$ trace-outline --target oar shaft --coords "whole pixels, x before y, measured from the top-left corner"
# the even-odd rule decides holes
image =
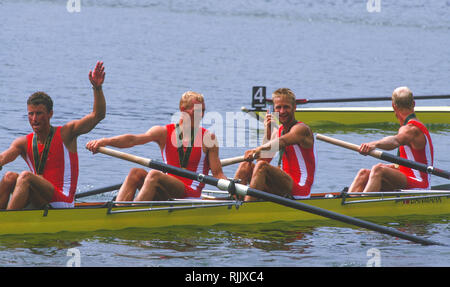
[[[370,156],[393,163],[408,167],[424,172],[430,173],[437,176],[445,178],[450,179],[450,172],[437,168],[413,161],[406,159],[384,152],[377,150],[373,150],[369,152]],[[350,143],[337,139],[322,135],[323,134],[316,134],[316,138],[320,140],[355,151],[359,152],[360,146],[355,144]]]
[[[261,199],[271,201],[289,207],[325,217],[371,230],[408,240],[413,242],[425,245],[442,245],[441,243],[422,238],[399,231],[395,229],[383,226],[359,219],[341,214],[297,201],[292,200],[272,194],[257,190],[252,188],[248,188],[247,194]]]
[[[121,158],[122,159],[131,161],[148,167],[149,165],[146,159],[123,153],[113,150],[101,150],[102,153]],[[120,189],[122,183],[110,186],[96,189],[76,194],[75,197],[77,199],[85,197],[104,193]],[[221,160],[222,166],[225,166],[241,162],[245,159],[242,155],[237,157],[229,158]],[[1,171],[1,165],[0,168]]]
[[[320,134],[316,134],[316,138],[322,141],[323,141],[339,146],[358,152],[359,152],[360,146],[355,144],[344,141],[330,137]],[[382,152],[378,150],[372,150],[369,154],[369,155],[379,159],[381,159],[381,156]]]
[[[412,168],[420,171],[429,173],[443,178],[450,179],[450,172],[437,168],[413,161],[396,156],[393,155],[386,152],[381,152],[380,156],[379,158],[386,161],[394,163]]]
[[[98,152],[118,158],[132,162],[151,168],[159,170],[164,172],[178,175],[187,178],[201,182],[204,182],[208,184],[217,186],[219,179],[211,176],[200,174],[190,171],[186,169],[180,168],[173,166],[160,162],[153,160],[141,157],[130,154],[104,147],[99,147]]]
[[[77,194],[75,195],[75,199],[77,199],[85,197],[99,194],[116,190],[120,189],[120,188],[122,184],[118,184],[106,187],[95,189]]]

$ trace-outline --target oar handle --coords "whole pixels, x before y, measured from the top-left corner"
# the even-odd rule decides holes
[[[134,162],[141,165],[148,166],[149,166],[149,162],[150,160],[145,158],[126,153],[111,149],[103,147],[98,148],[98,152],[115,157],[123,159],[129,161]],[[221,160],[222,167],[223,166],[225,166],[237,163],[244,161],[244,156],[237,156],[239,157],[234,157]]]
[[[146,158],[141,157],[130,154],[104,147],[100,147],[99,149],[98,147],[98,152],[115,157],[139,164],[145,166],[149,166],[151,160]]]
[[[244,162],[244,156],[236,156],[238,157],[234,157],[221,160],[221,164],[222,166],[226,166],[242,162],[243,160]]]
[[[355,144],[344,141],[326,136],[321,134],[316,134],[316,138],[322,141],[323,141],[339,146],[358,152],[359,152],[360,146]],[[381,156],[382,152],[378,150],[373,150],[368,154],[370,155],[376,158],[382,159],[381,158]]]
[[[137,156],[108,148],[104,147],[99,147],[98,152],[114,157],[136,163],[143,166],[162,171],[162,172],[174,174],[194,180],[208,184],[217,186],[219,179],[208,175],[200,174],[193,172],[189,170],[170,165],[165,163],[150,159]],[[220,181],[226,181],[221,179]]]

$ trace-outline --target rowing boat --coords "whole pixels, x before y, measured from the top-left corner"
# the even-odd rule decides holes
[[[371,124],[398,123],[393,111],[392,107],[335,107],[313,108],[306,108],[302,107],[296,109],[295,116],[296,120],[304,122],[311,126],[340,125],[366,125]],[[434,125],[450,125],[450,106],[422,106],[414,108],[417,116],[423,123]],[[265,110],[242,107],[241,110],[245,112],[259,120],[263,121],[266,114]]]
[[[353,102],[384,101],[391,102],[391,97],[361,97],[359,98],[343,98],[311,99],[296,99],[297,108],[295,114],[296,120],[304,122],[311,126],[343,125],[347,126],[392,123],[399,124],[395,116],[391,104],[381,107],[329,107],[311,108],[299,107],[299,105],[322,103],[344,103]],[[415,111],[419,119],[427,125],[450,125],[450,106],[416,106]],[[266,99],[266,87],[253,87],[252,98],[252,108],[241,107],[241,110],[259,120],[263,121],[267,110],[267,104],[273,104],[273,99]],[[414,100],[426,100],[432,99],[441,101],[450,98],[450,95],[430,95],[426,96],[414,96]]]
[[[117,203],[113,201],[105,202],[78,202],[74,208],[68,209],[62,208],[0,211],[0,220],[1,224],[0,235],[11,234],[44,233],[53,233],[65,231],[74,232],[105,230],[119,230],[129,228],[154,228],[176,226],[210,226],[220,224],[244,224],[267,223],[279,221],[301,221],[330,220],[324,217],[301,211],[270,202],[263,201],[251,202],[242,202],[218,196],[218,191],[204,191],[204,200],[176,200],[161,202],[156,201],[136,203],[126,202]],[[344,193],[316,194],[309,199],[299,200],[303,203],[354,217],[363,218],[414,216],[443,216],[448,219],[450,215],[450,190],[410,191],[375,193],[370,197],[364,196],[349,197]]]

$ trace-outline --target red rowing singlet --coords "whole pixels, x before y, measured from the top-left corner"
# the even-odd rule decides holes
[[[197,133],[189,158],[187,166],[185,168],[190,171],[207,175],[209,171],[209,163],[207,154],[202,150],[204,133],[208,130],[201,128],[201,133]],[[177,141],[176,138],[175,124],[168,124],[166,127],[167,133],[165,146],[162,155],[163,161],[167,164],[181,168],[178,150],[176,145]],[[170,174],[184,183],[185,187],[185,191],[184,198],[200,198],[202,190],[206,184],[203,183],[175,175]]]
[[[51,207],[62,208],[74,207],[74,197],[76,190],[79,171],[78,170],[78,157],[77,153],[71,153],[65,146],[61,137],[61,127],[57,127],[52,141],[50,147],[48,155],[43,172],[42,176],[54,186],[55,192],[50,202]],[[27,146],[26,161],[31,171],[35,174],[37,173],[34,161],[32,144],[34,133],[27,134]],[[44,144],[38,144],[38,151],[41,156],[44,149]]]
[[[433,165],[434,156],[433,147],[432,141],[429,133],[426,127],[420,122],[416,120],[411,120],[406,124],[413,125],[419,128],[425,136],[426,140],[425,148],[419,150],[415,149],[408,145],[401,146],[399,147],[400,157],[410,160],[422,163],[428,166]],[[403,166],[400,166],[399,169],[407,178],[407,189],[430,189],[430,174]]]
[[[286,147],[282,157],[282,170],[289,174],[293,180],[292,195],[295,199],[304,198],[309,198],[314,179],[317,162],[316,161],[316,155],[315,144],[310,148],[304,148],[297,144]],[[280,137],[282,133],[283,127],[281,124],[278,135]]]

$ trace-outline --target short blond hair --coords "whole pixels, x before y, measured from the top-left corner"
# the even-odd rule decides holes
[[[403,109],[410,109],[414,108],[414,103],[413,94],[411,90],[407,87],[398,87],[393,91],[392,96],[392,100],[393,102],[398,108]]]
[[[293,107],[296,108],[296,97],[294,93],[291,89],[287,88],[279,88],[273,92],[272,97],[273,100],[277,98],[284,99],[290,101]]]
[[[198,93],[193,91],[188,91],[184,93],[181,98],[180,101],[179,106],[181,110],[182,106],[184,108],[189,108],[190,102],[193,99],[200,101],[202,103],[204,103],[204,98],[203,94]]]

